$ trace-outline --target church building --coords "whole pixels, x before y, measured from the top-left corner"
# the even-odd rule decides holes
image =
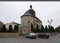
[[[33,8],[32,10],[32,5],[30,5],[30,9],[25,12],[21,17],[21,26],[19,32],[19,33],[24,34],[31,32],[32,28],[31,26],[32,24],[33,28],[36,28],[37,24],[39,27],[39,29],[41,29],[42,21],[37,17],[36,16],[36,12],[35,12]]]

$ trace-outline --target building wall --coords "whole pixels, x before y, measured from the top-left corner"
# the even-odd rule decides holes
[[[12,24],[8,23],[7,25],[6,23],[6,28],[9,29],[9,25],[12,25],[12,29],[14,29],[14,26],[17,24]]]
[[[9,29],[9,25],[12,25],[12,29],[14,29],[14,26],[18,24],[12,23],[8,23],[6,24],[5,24],[7,29]],[[19,23],[19,28],[21,26]]]
[[[42,23],[42,22],[35,18],[34,19],[34,25],[35,29],[37,24],[39,27],[40,30]]]
[[[23,16],[21,19],[21,26],[20,30],[21,28],[21,33],[24,34],[29,33],[27,32],[31,32],[31,23],[34,24],[34,28],[35,28],[37,24],[38,25],[40,29],[42,24],[40,21],[33,17],[29,16]]]
[[[33,17],[27,16],[25,16],[21,18],[21,25],[24,26],[22,25],[28,26],[29,24],[27,23],[31,22],[29,23],[33,23]]]

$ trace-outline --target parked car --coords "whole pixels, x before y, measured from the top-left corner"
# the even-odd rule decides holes
[[[43,34],[38,34],[38,37],[41,38],[47,39],[51,36],[45,33]]]
[[[34,33],[28,33],[27,35],[26,33],[26,38],[35,39],[36,39],[36,34]]]

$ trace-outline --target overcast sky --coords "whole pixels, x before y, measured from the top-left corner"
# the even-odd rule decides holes
[[[48,25],[48,22],[46,21],[53,19],[52,23],[50,24],[55,27],[56,27],[60,25],[60,2],[34,2],[30,1],[32,2],[0,2],[0,21],[1,21],[6,24],[7,23],[13,22],[14,21],[21,24],[21,18],[20,18],[26,11],[30,9],[30,5],[32,5],[32,7],[35,11],[36,12],[36,16],[41,20],[43,25],[46,26],[44,25]]]

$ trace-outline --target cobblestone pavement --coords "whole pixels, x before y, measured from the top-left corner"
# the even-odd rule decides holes
[[[60,43],[60,34],[59,34],[55,36],[52,36],[48,39],[36,38],[38,39],[28,39],[24,37],[20,37],[12,38],[0,38],[0,43]]]

